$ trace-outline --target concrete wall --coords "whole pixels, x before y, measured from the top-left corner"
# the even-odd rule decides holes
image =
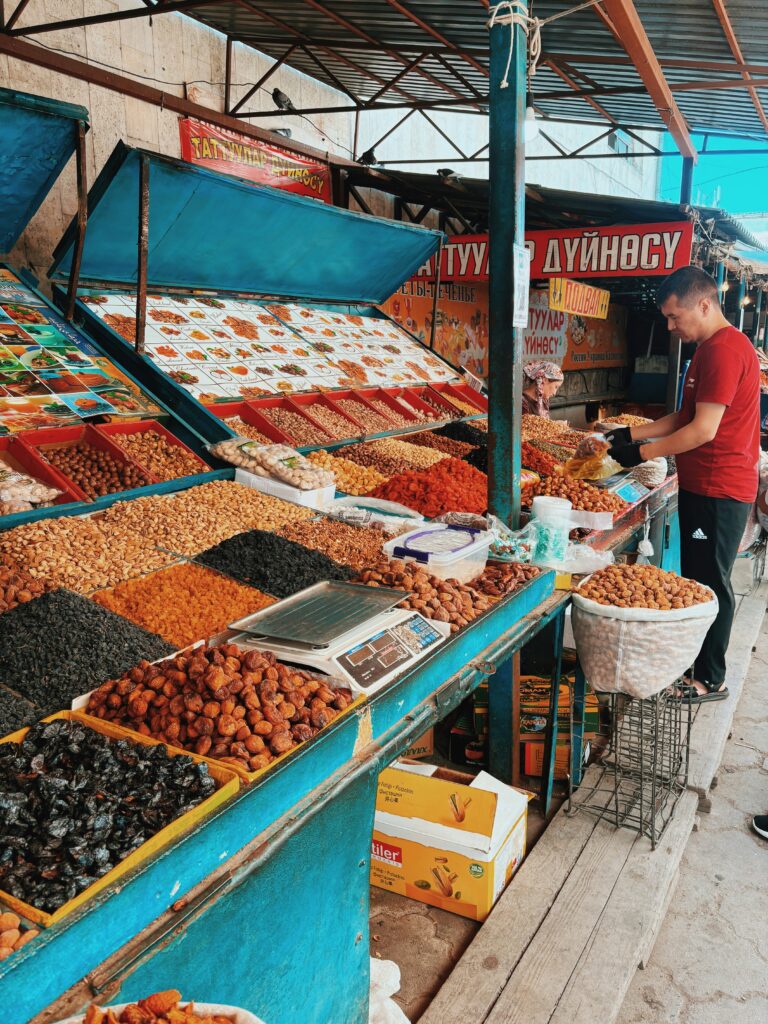
[[[48,47],[140,79],[167,92],[189,98],[217,110],[223,110],[225,46],[223,37],[181,14],[168,14],[155,17],[44,34],[37,39]],[[0,55],[0,85],[84,105],[90,111],[91,129],[87,136],[88,178],[91,183],[119,140],[178,157],[180,150],[177,115],[120,94]],[[526,179],[537,184],[573,189],[576,182],[580,191],[654,198],[657,184],[655,160],[566,163],[529,161]],[[30,266],[41,277],[49,265],[52,251],[75,212],[74,159],[57,183],[11,255],[11,261]],[[294,115],[261,121],[266,128],[290,127],[293,139],[342,156],[351,156],[355,127],[353,114],[311,115],[311,121]],[[440,156],[430,164],[406,165],[423,171],[450,164],[451,147],[421,115],[415,114],[375,152],[380,160]],[[277,85],[299,106],[338,105],[339,93],[283,66],[248,103],[250,109],[274,110],[270,92]],[[437,112],[431,115],[465,153],[474,153],[487,142],[487,117]],[[234,51],[232,100],[236,101],[272,64],[272,60],[238,44]],[[24,22],[73,18],[94,12],[94,5],[84,0],[36,0],[22,17]],[[358,153],[375,143],[405,112],[370,112],[362,116],[358,128]],[[553,124],[546,129],[565,146],[574,147],[599,134],[599,129]],[[140,0],[99,0],[98,12],[141,7]],[[487,163],[457,165],[464,175],[487,176]],[[375,213],[391,215],[392,202],[379,195],[374,199]],[[553,152],[541,139],[530,150],[535,153]]]

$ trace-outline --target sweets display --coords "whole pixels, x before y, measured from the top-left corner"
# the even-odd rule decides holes
[[[117,723],[188,750],[226,762],[250,772],[266,767],[272,760],[315,735],[352,702],[350,690],[332,689],[319,679],[278,662],[272,654],[225,644],[214,648],[200,648],[155,666],[144,661],[120,678],[106,682],[91,695],[86,713]]]
[[[685,608],[712,601],[712,594],[709,589],[698,583],[651,565],[611,565],[592,574],[579,588],[579,594],[600,604],[625,608],[644,608],[666,610]]]
[[[6,959],[33,939],[40,934],[39,929],[28,927],[23,927],[22,919],[13,912],[1,912],[0,917],[0,961]]]
[[[363,571],[355,582],[363,583],[368,586],[382,586],[412,591],[413,595],[404,599],[398,606],[418,611],[425,617],[450,624],[450,629],[453,634],[492,606],[488,596],[479,593],[471,586],[433,576],[416,567],[414,563],[406,563],[400,560],[388,560],[384,558],[370,568]]]
[[[330,518],[322,518],[317,520],[294,523],[284,527],[279,532],[280,536],[314,550],[321,552],[338,563],[360,570],[380,558],[383,544],[389,539],[385,532],[375,526],[361,527],[346,524]]]
[[[366,467],[344,457],[330,454],[324,450],[318,450],[308,453],[309,461],[320,467],[329,471],[333,476],[338,490],[354,496],[367,494],[380,484],[387,480],[387,476],[372,467]]]
[[[519,563],[495,563],[489,562],[481,575],[471,581],[469,585],[477,592],[496,599],[511,593],[539,574],[540,570],[536,566]]]
[[[86,442],[79,442],[75,445],[39,451],[44,458],[80,487],[89,499],[147,485],[150,481],[138,466],[130,462],[122,462],[113,457],[110,452],[96,448]]]
[[[113,514],[108,521],[90,518],[58,517],[25,524],[0,533],[0,561],[10,569],[49,586],[65,587],[79,593],[86,593],[95,589],[111,586],[132,576],[164,567],[174,561],[174,555],[156,549],[154,539],[122,521],[119,510],[110,510]],[[135,505],[122,503],[120,507],[127,508]]]
[[[237,535],[198,554],[198,561],[279,598],[287,597],[313,584],[327,580],[347,580],[353,575],[351,570],[316,551],[311,550],[271,532],[260,530],[252,530]]]
[[[181,993],[176,990],[165,990],[151,995],[134,1003],[129,1004],[119,1012],[109,1008],[101,1008],[94,1004],[90,1006],[84,1017],[83,1024],[236,1024],[236,1016],[209,1011],[204,1005],[191,1003],[181,1004]]]
[[[112,534],[115,528],[140,535],[144,542],[181,555],[191,556],[238,533],[251,529],[273,530],[295,519],[310,518],[313,510],[283,501],[232,481],[220,480],[194,487],[172,496],[150,496],[116,504],[104,513],[102,521]],[[161,567],[173,560],[169,555],[164,563],[146,566],[142,571]],[[136,573],[130,573],[100,585],[108,586]],[[3,538],[0,534],[0,552],[3,552]]]
[[[0,871],[0,888],[39,910],[51,913],[76,896],[167,825],[209,797],[217,787],[205,764],[182,756],[170,756],[164,748],[108,739],[77,721],[57,720],[32,726],[22,741],[0,744],[0,799],[5,821],[5,853]]]
[[[87,599],[60,588],[0,615],[0,682],[29,700],[46,714],[68,708],[74,699],[110,677],[121,673],[144,657],[152,660],[169,655],[175,648],[156,634],[141,628]]]
[[[31,476],[5,467],[0,456],[0,516],[51,505],[62,491],[45,484]]]
[[[523,492],[522,499],[524,504],[530,504],[532,498],[541,495],[563,498],[570,500],[574,509],[593,512],[622,512],[627,506],[627,501],[607,490],[599,488],[583,480],[577,480],[560,476],[551,476],[543,479]]]
[[[149,430],[133,433],[114,433],[110,435],[112,440],[122,448],[131,457],[147,469],[157,480],[166,481],[207,471],[208,467],[181,445],[173,444],[157,431]]]
[[[229,624],[273,603],[274,599],[255,589],[199,565],[184,563],[139,578],[126,581],[113,588],[97,592],[91,596],[99,605],[162,637],[178,649],[202,639],[206,639],[226,629]]]
[[[432,518],[450,511],[460,511],[482,513],[487,507],[487,478],[485,474],[463,461],[448,457],[426,470],[405,472],[395,476],[371,492],[371,496],[399,503]]]

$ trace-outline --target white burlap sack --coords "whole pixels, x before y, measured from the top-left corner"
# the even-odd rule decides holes
[[[202,1016],[206,1015],[222,1015],[232,1017],[234,1024],[264,1024],[264,1022],[251,1013],[236,1007],[219,1004],[199,1003],[194,1000],[195,1012]],[[57,1023],[59,1024],[84,1024],[85,1014],[70,1017]],[[125,1003],[107,1007],[114,1011],[117,1016],[129,1003]],[[184,998],[181,1005],[186,1005],[190,1000]]]
[[[622,608],[603,605],[582,596],[577,591],[573,594],[572,623],[577,653],[587,680],[597,692],[621,692],[640,699],[652,696],[676,681],[694,663],[709,628],[717,615],[718,603],[713,592],[711,601],[684,608],[667,611],[642,608]]]

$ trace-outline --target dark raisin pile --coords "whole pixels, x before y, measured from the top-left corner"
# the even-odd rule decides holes
[[[12,693],[0,685],[0,738],[36,722],[43,716],[41,711],[24,699]]]
[[[217,787],[206,766],[185,756],[170,757],[163,746],[145,746],[122,740],[111,740],[76,722],[60,720],[33,725],[22,743],[0,744],[0,814],[3,824],[0,840],[0,889],[50,914],[97,880],[163,828],[211,795]]]
[[[19,693],[41,709],[40,717],[53,712],[70,708],[73,699],[88,692],[108,679],[117,678],[143,658],[153,661],[173,653],[175,648],[160,637],[141,628],[85,598],[64,589],[58,589],[0,615],[0,683]]]
[[[279,598],[288,597],[313,584],[327,580],[350,580],[354,574],[347,566],[341,565],[321,553],[267,531],[251,530],[228,539],[198,555],[197,560],[215,569]]]
[[[487,447],[488,441],[488,434],[467,422],[461,421],[448,423],[444,426],[438,428],[434,431],[436,434],[483,448]]]

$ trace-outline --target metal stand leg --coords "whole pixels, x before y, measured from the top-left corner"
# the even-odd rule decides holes
[[[565,608],[554,620],[553,650],[554,658],[550,689],[549,713],[545,735],[544,762],[542,772],[541,804],[544,817],[548,816],[551,805],[557,744],[559,697],[562,668],[562,648],[565,614]]]
[[[572,721],[571,770],[571,776],[574,786],[578,786],[581,782],[582,774],[584,723],[584,716],[586,693],[586,679],[579,661],[577,661],[574,690]]]
[[[513,782],[515,774],[514,767],[518,753],[514,725],[515,703],[514,699],[515,685],[513,666],[514,659],[510,658],[498,668],[489,681],[489,772],[496,778],[505,783]]]

